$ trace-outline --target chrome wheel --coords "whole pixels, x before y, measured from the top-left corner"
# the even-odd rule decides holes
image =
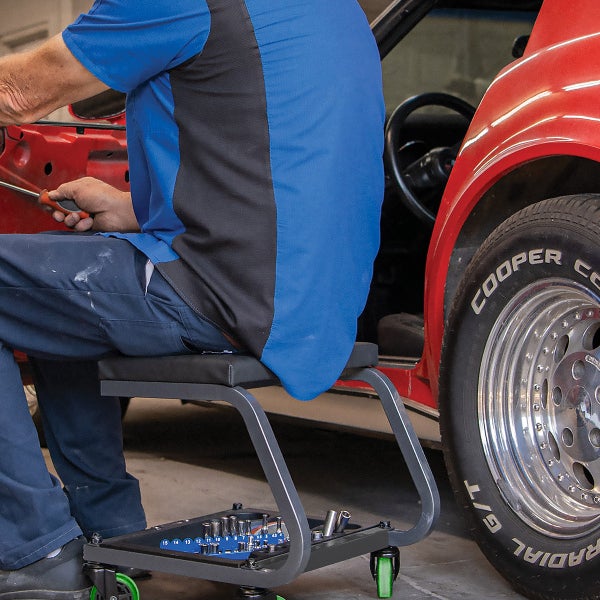
[[[600,526],[600,299],[589,290],[569,280],[553,279],[540,281],[525,288],[507,304],[496,320],[483,352],[478,381],[478,410],[480,434],[489,468],[506,502],[521,519],[537,531],[554,538],[577,538]]]

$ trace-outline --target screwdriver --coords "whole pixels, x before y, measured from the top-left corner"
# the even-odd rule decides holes
[[[77,212],[81,220],[90,216],[87,212],[81,210],[74,201],[66,199],[54,200],[50,198],[47,190],[43,190],[39,192],[35,192],[9,183],[4,181],[0,180],[0,186],[8,189],[31,197],[35,197],[39,203],[61,212],[66,215]]]

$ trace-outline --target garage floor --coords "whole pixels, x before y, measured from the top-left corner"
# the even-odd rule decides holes
[[[234,501],[256,508],[274,508],[274,503],[238,414],[228,409],[183,405],[177,400],[133,399],[124,423],[124,437],[129,471],[140,479],[149,524],[167,523],[184,517],[194,517],[228,509]],[[399,526],[410,523],[419,514],[414,490],[406,482],[406,471],[395,444],[388,440],[311,428],[278,418],[272,424],[308,514],[323,517],[328,509],[348,509],[354,522],[370,526],[384,518]],[[401,550],[401,573],[394,587],[393,598],[407,600],[522,599],[492,569],[466,534],[460,515],[454,503],[444,471],[441,452],[426,451],[442,497],[442,513],[435,530],[425,541]],[[364,556],[302,575],[294,582],[275,591],[287,600],[359,600],[377,597],[375,585],[370,576],[368,556]],[[151,579],[139,582],[141,600],[234,600],[237,588],[227,585],[155,573]]]

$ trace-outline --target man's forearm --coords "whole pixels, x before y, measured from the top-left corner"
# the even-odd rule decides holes
[[[38,48],[31,51],[10,55],[0,59],[0,126],[32,122],[67,104],[89,97],[108,88],[77,61],[67,48],[60,35],[52,38]]]
[[[35,111],[32,111],[31,107],[35,107],[39,102],[37,98],[29,97],[28,92],[29,87],[22,73],[17,75],[23,66],[24,58],[22,55],[7,56],[0,60],[0,125],[20,124],[25,122],[34,121],[37,117]]]

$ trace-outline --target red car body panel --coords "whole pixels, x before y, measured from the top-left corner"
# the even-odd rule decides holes
[[[129,189],[125,131],[121,128],[102,128],[84,124],[71,126],[37,124],[28,126],[13,126],[6,128],[4,138],[4,150],[0,159],[0,180],[34,191],[45,189],[54,189],[66,181],[85,176],[97,177],[123,190]],[[62,228],[33,198],[0,187],[0,210],[2,214],[2,233],[29,233]]]
[[[444,329],[446,283],[451,256],[462,228],[484,193],[506,174],[528,162],[545,157],[560,155],[578,156],[600,162],[600,34],[597,29],[600,18],[600,4],[595,0],[582,0],[566,3],[560,0],[546,0],[538,17],[524,56],[511,64],[500,73],[486,93],[474,117],[445,190],[429,248],[425,280],[425,351],[415,373],[428,380],[431,394],[408,394],[409,398],[427,404],[437,397],[437,382]]]

